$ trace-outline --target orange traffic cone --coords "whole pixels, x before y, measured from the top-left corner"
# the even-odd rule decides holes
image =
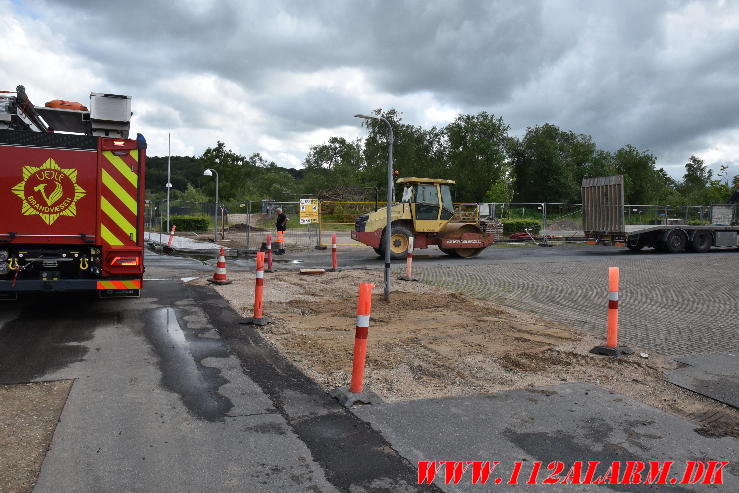
[[[228,280],[226,270],[226,264],[224,252],[224,248],[221,246],[220,252],[216,266],[216,270],[212,278],[207,280],[210,282],[215,284],[222,285],[230,284],[232,281]]]

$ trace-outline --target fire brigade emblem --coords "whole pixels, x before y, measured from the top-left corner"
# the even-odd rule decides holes
[[[22,215],[39,215],[47,225],[51,225],[61,216],[68,216],[73,217],[77,215],[77,201],[87,194],[77,183],[77,169],[69,168],[62,169],[54,160],[50,158],[40,166],[24,166],[22,170],[23,180],[10,190],[22,199]]]

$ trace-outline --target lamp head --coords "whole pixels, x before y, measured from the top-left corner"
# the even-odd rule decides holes
[[[376,119],[376,117],[366,115],[362,114],[356,114],[355,117],[365,119]]]
[[[211,169],[205,169],[203,175],[206,176],[213,176],[213,173]]]

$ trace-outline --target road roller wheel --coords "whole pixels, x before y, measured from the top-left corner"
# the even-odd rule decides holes
[[[456,255],[462,258],[470,258],[478,255],[483,249],[481,248],[460,248],[455,250]]]

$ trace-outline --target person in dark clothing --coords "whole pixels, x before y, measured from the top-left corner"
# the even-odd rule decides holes
[[[275,211],[277,213],[276,226],[277,235],[278,241],[278,248],[275,254],[280,255],[285,254],[284,243],[284,232],[286,231],[288,218],[281,208],[276,208]]]

